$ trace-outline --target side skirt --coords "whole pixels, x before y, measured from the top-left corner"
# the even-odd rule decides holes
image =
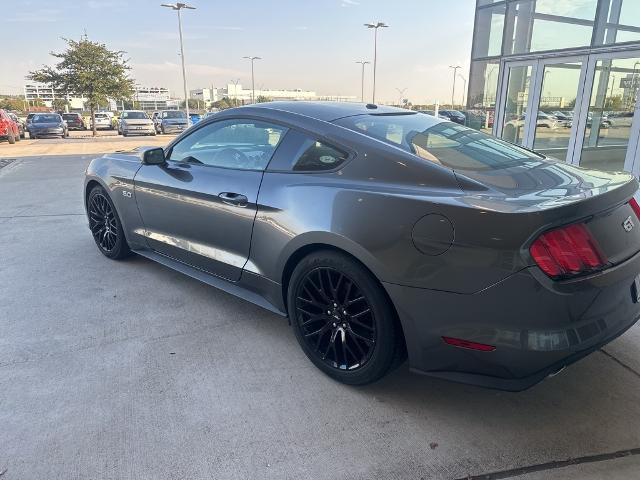
[[[262,295],[256,292],[259,283],[256,275],[250,275],[253,277],[246,287],[242,284],[247,272],[243,272],[242,279],[237,283],[235,283],[183,263],[170,257],[163,255],[151,250],[143,250],[133,250],[138,254],[149,259],[186,275],[235,296],[261,307],[283,317],[288,316],[285,312],[270,302]],[[274,283],[259,276],[262,282],[272,284]],[[265,290],[272,290],[273,288],[270,284],[269,288],[265,286]]]

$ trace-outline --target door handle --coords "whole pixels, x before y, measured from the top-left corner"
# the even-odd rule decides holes
[[[244,195],[236,193],[230,192],[221,192],[218,196],[222,201],[224,203],[230,205],[242,207],[246,207],[248,203],[248,198]]]

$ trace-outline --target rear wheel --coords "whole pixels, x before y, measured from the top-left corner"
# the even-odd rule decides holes
[[[334,379],[347,384],[362,385],[376,381],[390,371],[404,357],[404,343],[394,310],[380,284],[363,266],[346,255],[330,251],[320,251],[305,257],[296,267],[292,275],[288,291],[288,309],[295,334],[304,352],[319,369]]]
[[[9,132],[7,136],[8,142],[10,144],[15,144],[16,142],[15,136],[14,136],[12,132]]]
[[[100,186],[96,186],[91,191],[88,198],[87,207],[89,226],[95,242],[101,252],[110,259],[121,259],[129,255],[131,252],[124,235],[124,231],[116,210],[106,191]]]
[[[22,139],[21,138],[19,133],[18,135],[14,137],[16,142],[18,142]]]

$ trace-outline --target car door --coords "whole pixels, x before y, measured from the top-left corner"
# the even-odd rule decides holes
[[[207,124],[195,130],[170,147],[165,153],[166,161],[165,165],[142,165],[135,177],[135,196],[144,225],[144,234],[150,248],[160,253],[232,281],[238,280],[249,256],[252,230],[257,208],[258,194],[264,171],[287,128],[255,120],[236,118]]]

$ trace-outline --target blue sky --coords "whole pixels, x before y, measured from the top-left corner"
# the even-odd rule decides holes
[[[475,0],[224,0],[191,0],[198,10],[184,11],[183,20],[189,88],[224,85],[237,78],[244,85],[250,85],[250,65],[241,56],[256,55],[264,58],[256,64],[256,88],[300,88],[324,94],[360,95],[360,66],[354,63],[358,59],[373,60],[373,32],[362,26],[364,22],[383,21],[391,26],[379,32],[377,95],[380,100],[391,101],[399,97],[398,89],[407,88],[405,95],[416,104],[451,98],[451,64],[463,65],[462,75],[467,76],[470,53]],[[60,37],[79,38],[85,30],[91,39],[106,43],[109,48],[126,50],[132,67],[132,75],[140,84],[166,86],[178,92],[181,85],[176,13],[159,5],[162,0],[23,0],[13,12],[3,12],[0,21],[0,34],[4,44],[14,44],[17,48],[4,51],[0,63],[0,93],[20,92],[28,71],[55,60],[47,54],[65,47]],[[371,73],[368,69],[366,84],[370,96]]]

